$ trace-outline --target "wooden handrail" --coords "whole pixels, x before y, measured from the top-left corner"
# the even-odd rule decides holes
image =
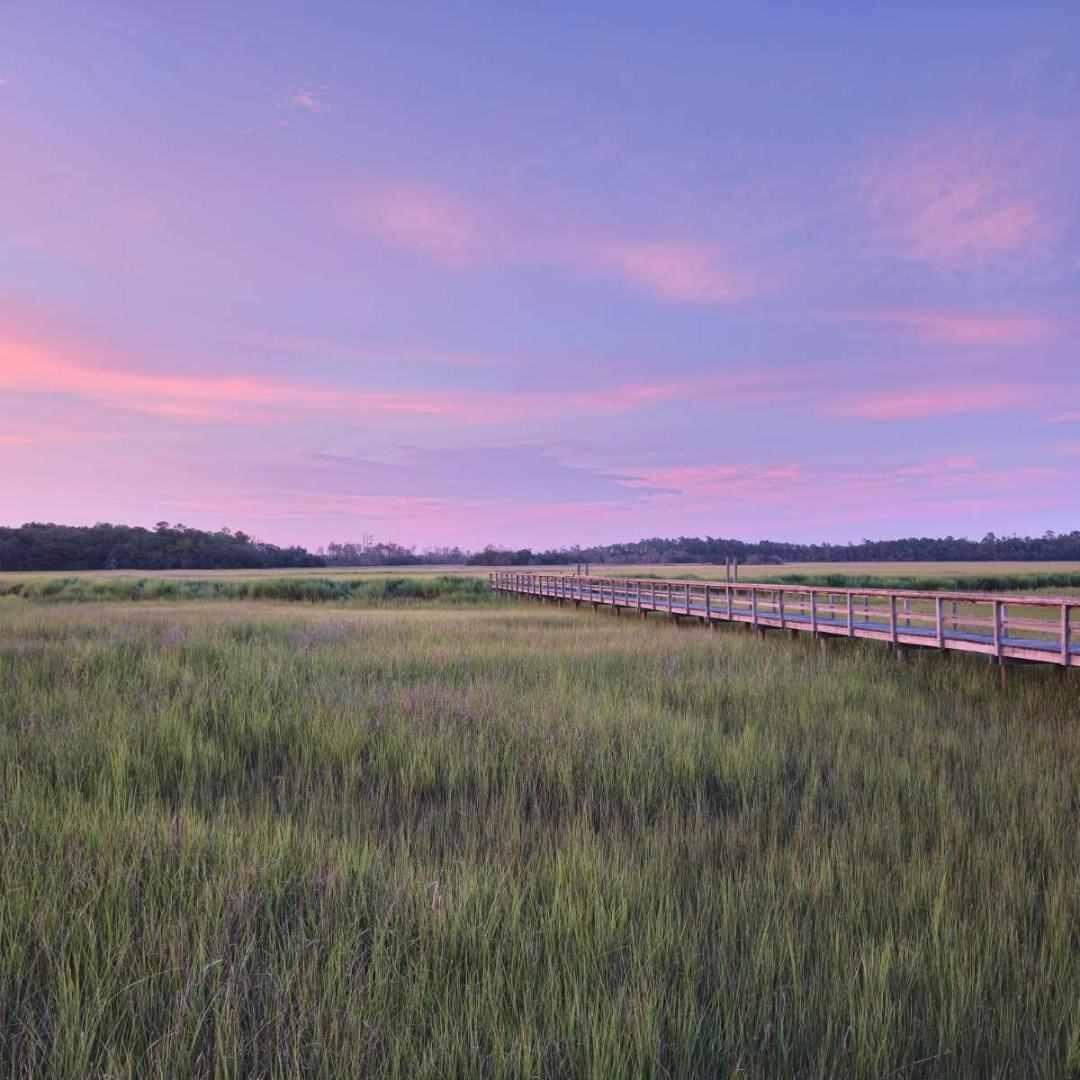
[[[1080,596],[1054,595],[1034,597],[1017,594],[953,591],[917,590],[896,588],[862,587],[790,584],[766,581],[752,582],[741,580],[737,582],[673,579],[561,575],[546,573],[526,574],[527,577],[557,579],[565,578],[601,584],[605,587],[630,583],[638,583],[718,589],[730,588],[736,591],[763,590],[841,595],[876,596],[934,600],[938,598],[945,600],[990,602],[998,600],[1011,604],[1024,604],[1034,606],[1059,606],[1063,603],[1075,608],[1080,608]]]
[[[895,646],[916,645],[987,653],[1000,663],[1014,658],[1080,667],[1080,648],[1078,644],[1080,596],[1025,596],[972,592],[782,584],[774,582],[735,582],[492,571],[489,581],[494,589],[560,601],[570,600],[621,609],[660,612],[677,618],[689,616],[709,622],[744,622],[763,632],[771,627],[823,636],[839,635],[885,640]],[[1057,618],[1041,619],[1018,617],[1010,608],[1059,612]],[[929,602],[914,607],[912,600]],[[863,599],[858,611],[854,601]]]

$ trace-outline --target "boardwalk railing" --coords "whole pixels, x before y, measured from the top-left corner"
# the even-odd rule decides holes
[[[1080,667],[1080,597],[1009,596],[980,593],[822,587],[742,582],[736,583],[601,577],[498,571],[490,574],[490,586],[498,592],[640,612],[694,617],[711,624],[721,622],[742,623],[763,631],[770,628],[815,634],[878,640],[897,646],[915,646],[986,654],[1000,662],[1011,659]]]

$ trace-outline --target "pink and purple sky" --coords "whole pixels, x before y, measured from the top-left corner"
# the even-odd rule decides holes
[[[116,521],[240,527],[266,540],[312,546],[369,535],[410,544],[563,545],[681,534],[838,541],[920,534],[1038,533],[1080,527],[1080,4],[995,2],[639,4],[43,3],[5,6],[0,48],[0,523]]]

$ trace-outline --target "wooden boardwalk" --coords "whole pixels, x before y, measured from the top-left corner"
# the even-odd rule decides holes
[[[876,589],[845,589],[744,582],[718,582],[593,577],[496,570],[489,577],[495,591],[562,603],[585,604],[647,615],[654,611],[673,617],[690,617],[708,624],[741,623],[761,632],[776,629],[819,636],[878,640],[896,647],[907,646],[983,654],[1001,664],[1013,660],[1080,668],[1080,597],[1055,597]]]

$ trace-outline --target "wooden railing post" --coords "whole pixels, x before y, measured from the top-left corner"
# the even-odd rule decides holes
[[[795,631],[797,619],[816,636],[845,632],[850,637],[880,637],[884,628],[899,657],[907,651],[900,644],[933,647],[943,651],[958,647],[992,657],[1000,667],[1003,684],[1007,664],[1013,657],[1068,667],[1076,665],[1076,629],[1080,598],[1028,598],[980,593],[969,596],[932,590],[847,589],[840,591],[803,586],[788,588],[773,583],[688,581],[589,576],[492,568],[487,571],[489,589],[502,594],[519,594],[558,602],[589,600],[595,609],[601,603],[619,610],[636,608],[643,616],[648,609],[703,619],[708,625],[749,615],[749,624],[762,635],[769,626]],[[1009,607],[1020,609],[1012,639],[1009,635]],[[992,616],[992,634],[986,635],[984,610],[989,606]],[[856,623],[858,597],[862,595],[865,623]],[[1039,608],[1040,620],[1030,623],[1023,613]],[[959,633],[961,622],[980,632]],[[962,617],[960,603],[967,604],[972,614]],[[1060,620],[1054,641],[1054,611]],[[1030,626],[1035,632],[1030,641],[1023,632]],[[676,590],[681,595],[682,607],[676,606]],[[909,636],[900,643],[901,629]],[[723,601],[715,600],[723,589]]]

